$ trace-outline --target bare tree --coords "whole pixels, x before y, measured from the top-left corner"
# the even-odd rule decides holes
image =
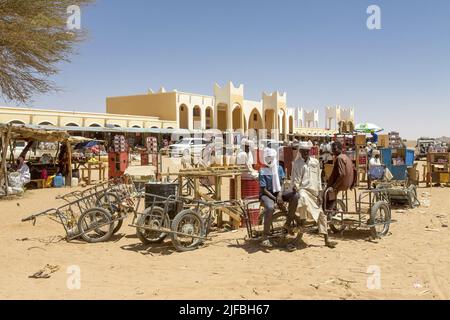
[[[35,94],[57,90],[56,85],[48,78],[58,72],[57,64],[62,61],[69,61],[70,55],[74,53],[74,45],[84,39],[84,33],[77,31],[73,32],[67,28],[68,12],[68,7],[72,5],[81,6],[93,2],[93,0],[0,0],[0,83],[1,95],[4,100],[15,101],[23,103],[29,100]]]

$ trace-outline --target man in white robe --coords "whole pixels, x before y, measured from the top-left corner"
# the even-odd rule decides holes
[[[336,243],[330,241],[328,235],[327,219],[323,211],[321,204],[322,204],[321,193],[322,189],[320,164],[318,160],[310,157],[310,151],[312,147],[312,143],[304,142],[300,142],[298,145],[299,150],[296,158],[292,166],[291,185],[292,190],[299,193],[298,211],[300,215],[302,226],[304,226],[308,217],[312,217],[318,225],[320,234],[324,235],[325,243],[326,247],[334,248]]]

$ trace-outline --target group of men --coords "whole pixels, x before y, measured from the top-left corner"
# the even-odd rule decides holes
[[[283,191],[283,181],[287,176],[277,160],[277,153],[274,149],[266,148],[264,152],[264,166],[259,170],[260,193],[260,200],[264,208],[264,223],[263,236],[261,244],[266,247],[271,245],[268,239],[270,235],[270,222],[275,210],[275,205],[283,207],[284,203],[288,203],[286,228],[289,228],[298,211],[300,218],[300,227],[305,227],[307,218],[312,218],[317,223],[319,234],[323,235],[327,247],[334,248],[336,243],[329,240],[327,218],[323,209],[323,190],[320,164],[318,160],[310,156],[310,151],[313,146],[311,142],[301,141],[293,146],[298,150],[297,155],[292,165],[292,171],[290,177],[290,186]],[[333,204],[338,192],[354,188],[356,173],[352,162],[342,151],[342,143],[334,142],[331,146],[331,150],[334,157],[334,167],[326,186],[329,191],[325,206],[330,209]],[[296,250],[293,245],[290,249]]]

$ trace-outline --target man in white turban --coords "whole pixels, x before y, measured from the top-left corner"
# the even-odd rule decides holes
[[[311,142],[300,142],[298,145],[298,152],[292,168],[291,185],[292,190],[299,193],[298,210],[300,217],[302,226],[304,226],[308,217],[312,217],[318,225],[320,234],[324,235],[325,245],[331,248],[335,247],[336,243],[330,241],[328,235],[327,219],[321,206],[322,204],[321,193],[322,189],[320,163],[317,159],[310,157],[310,151],[313,146]]]
[[[236,157],[236,164],[239,165],[243,165],[247,167],[248,171],[242,174],[242,177],[245,178],[257,179],[258,177],[258,172],[253,168],[254,160],[252,152],[254,147],[253,141],[245,139],[241,139],[241,148],[239,152]]]
[[[282,192],[282,182],[285,177],[285,173],[282,167],[278,163],[276,150],[267,147],[264,151],[264,167],[262,167],[259,173],[260,195],[260,200],[264,208],[264,227],[262,245],[268,247],[272,247],[268,238],[270,235],[270,227],[271,219],[275,210],[275,203],[282,207],[284,206],[284,202],[288,202],[288,215],[286,225],[290,225],[290,223],[294,218],[298,203],[298,194],[294,191]]]

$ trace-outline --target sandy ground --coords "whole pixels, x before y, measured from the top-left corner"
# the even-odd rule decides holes
[[[373,242],[368,241],[368,233],[363,231],[348,232],[334,238],[339,243],[335,250],[322,247],[322,239],[315,235],[305,235],[304,239],[310,246],[292,253],[277,249],[262,250],[258,245],[244,242],[245,230],[213,234],[213,240],[197,251],[182,253],[175,252],[169,241],[159,246],[143,246],[135,235],[135,230],[127,225],[109,242],[96,244],[60,241],[63,231],[62,226],[47,218],[39,219],[35,225],[19,222],[25,216],[61,204],[60,200],[55,200],[55,196],[70,190],[45,189],[28,191],[22,199],[4,200],[0,202],[1,223],[0,228],[0,299],[450,299],[450,231],[448,227],[450,214],[450,188],[420,189],[420,195],[426,205],[413,210],[395,210],[392,215],[395,220],[387,237]],[[61,267],[47,279],[33,279],[28,277],[48,264]],[[80,267],[80,289],[70,289],[71,266]],[[375,277],[369,273],[376,269],[380,271],[380,289],[368,288],[367,282]]]

